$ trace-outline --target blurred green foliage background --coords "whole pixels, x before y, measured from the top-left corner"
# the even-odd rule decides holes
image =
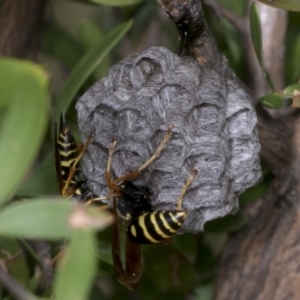
[[[112,65],[127,55],[140,52],[153,45],[165,46],[176,53],[177,47],[177,34],[174,24],[168,19],[159,2],[152,0],[113,0],[124,6],[106,6],[114,1],[96,0],[92,1],[84,0],[71,1],[51,0],[48,6],[41,38],[41,47],[38,59],[40,66],[24,61],[1,58],[0,67],[0,124],[1,203],[0,214],[0,261],[12,277],[27,288],[32,297],[50,298],[55,293],[55,299],[166,299],[180,299],[207,300],[212,299],[215,286],[215,276],[221,251],[228,237],[246,225],[247,221],[242,212],[208,223],[205,227],[205,233],[175,236],[171,244],[143,246],[144,272],[139,286],[134,293],[119,284],[115,278],[110,251],[111,237],[111,228],[95,233],[110,223],[97,228],[68,231],[65,227],[72,210],[71,204],[64,200],[52,200],[59,194],[54,163],[53,124],[62,110],[67,110],[68,123],[79,141],[74,103],[91,85],[104,76]],[[216,17],[213,11],[205,7],[207,20],[213,32],[220,50],[228,59],[230,66],[244,80],[243,55],[239,34],[227,20]],[[40,288],[44,277],[40,272],[43,262],[35,254],[27,238],[41,238],[50,242],[52,255],[57,254],[66,237],[70,240],[69,255],[64,267],[59,268],[54,286],[49,285],[44,289]],[[299,80],[300,50],[299,13],[289,11],[286,44],[286,86]],[[259,185],[248,190],[240,198],[241,207],[253,205],[256,200],[262,198],[266,190],[270,176],[267,166],[263,166],[265,178]],[[223,5],[238,16],[246,14],[246,0],[219,0]],[[0,288],[0,299],[13,299],[5,289]]]

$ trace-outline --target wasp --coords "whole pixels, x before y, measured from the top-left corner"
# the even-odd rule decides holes
[[[139,187],[133,184],[130,180],[140,176],[141,172],[151,164],[159,155],[171,137],[171,127],[169,127],[164,138],[153,155],[137,170],[112,181],[111,170],[113,151],[117,142],[113,141],[109,151],[107,167],[105,175],[110,196],[113,200],[113,208],[115,213],[128,222],[126,230],[127,234],[125,260],[125,269],[122,265],[119,236],[118,224],[114,223],[113,232],[112,252],[114,265],[117,277],[120,283],[132,290],[137,286],[142,273],[141,258],[141,244],[152,244],[170,240],[173,235],[181,228],[187,216],[187,212],[181,208],[184,196],[197,174],[196,169],[192,172],[182,189],[177,201],[177,208],[173,210],[156,211],[151,204],[151,191],[146,187]]]
[[[55,155],[56,172],[61,196],[69,196],[76,201],[84,201],[82,202],[94,201],[99,198],[89,189],[86,180],[79,170],[79,163],[92,138],[91,134],[85,144],[77,144],[73,135],[69,127],[66,124],[65,115],[63,112],[60,116],[59,125],[54,124],[54,133]]]
[[[119,282],[131,290],[135,289],[138,284],[142,274],[141,253],[141,244],[149,244],[161,242],[169,240],[182,226],[187,216],[187,212],[181,208],[183,197],[197,173],[196,169],[185,183],[177,201],[177,208],[173,210],[157,211],[151,204],[151,192],[147,186],[136,186],[131,180],[140,176],[142,171],[148,167],[160,154],[171,137],[171,127],[169,127],[162,141],[157,149],[151,157],[137,170],[113,180],[111,174],[111,168],[114,148],[117,141],[113,141],[109,149],[107,166],[105,175],[109,193],[108,197],[98,197],[88,188],[86,179],[82,175],[79,169],[79,163],[92,138],[91,134],[84,145],[77,145],[74,137],[70,129],[66,124],[65,115],[61,113],[59,125],[55,124],[55,153],[56,169],[60,190],[61,196],[69,196],[77,201],[81,201],[87,204],[94,203],[99,200],[112,199],[113,203],[113,210],[115,215],[119,216],[127,222],[126,230],[125,263],[125,268],[123,266],[121,255],[118,221],[113,224],[112,245],[112,255],[115,272]]]

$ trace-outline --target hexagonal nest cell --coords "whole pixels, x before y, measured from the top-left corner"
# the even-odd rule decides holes
[[[207,65],[201,65],[192,57],[181,57],[162,47],[153,47],[138,55],[130,56],[113,66],[106,77],[99,81],[80,98],[76,106],[80,131],[83,142],[93,132],[93,139],[83,159],[83,172],[91,189],[98,195],[108,195],[105,174],[108,152],[112,140],[116,138],[117,142],[113,157],[112,171],[113,177],[119,177],[137,169],[154,153],[164,136],[169,124],[173,125],[171,138],[158,158],[133,182],[137,185],[149,186],[153,194],[152,203],[158,210],[167,209],[171,210],[176,208],[177,199],[185,182],[194,169],[198,169],[198,174],[184,197],[183,206],[188,212],[188,217],[181,231],[195,233],[203,230],[204,224],[208,221],[238,211],[238,196],[248,188],[256,184],[261,177],[259,156],[260,146],[258,138],[256,115],[249,96],[239,81],[232,72],[216,70]]]

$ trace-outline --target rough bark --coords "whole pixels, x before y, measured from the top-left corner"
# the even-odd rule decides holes
[[[214,39],[205,19],[201,4],[199,0],[162,0],[163,7],[171,19],[175,24],[178,31],[179,39],[179,55],[189,55],[196,58],[200,64],[206,63],[217,69],[222,69],[226,64],[225,60],[218,50]]]
[[[299,269],[298,256],[300,250],[299,235],[300,224],[299,219],[300,212],[298,202],[299,196],[299,147],[295,142],[299,139],[295,133],[295,127],[300,125],[297,116],[292,116],[279,121],[260,117],[259,130],[262,143],[262,156],[270,165],[274,177],[264,198],[260,203],[258,210],[251,216],[247,226],[231,238],[224,249],[219,270],[215,299],[219,300],[224,299],[242,300],[253,299],[272,299],[276,300],[287,299],[298,299],[300,273]]]
[[[0,11],[0,56],[24,57],[26,51],[34,46],[37,47],[38,36],[42,15],[47,1],[35,0],[3,0]]]

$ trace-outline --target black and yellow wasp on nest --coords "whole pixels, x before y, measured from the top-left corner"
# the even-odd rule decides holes
[[[119,282],[131,290],[135,289],[138,284],[142,274],[141,253],[141,244],[149,244],[167,241],[181,228],[187,216],[187,212],[181,208],[182,201],[185,194],[197,174],[197,170],[194,170],[184,185],[177,201],[177,208],[173,210],[157,211],[151,204],[151,193],[149,189],[143,186],[139,187],[132,183],[131,180],[140,176],[141,172],[149,166],[159,155],[171,137],[171,127],[168,128],[164,138],[155,152],[139,169],[126,175],[120,177],[113,180],[111,174],[111,168],[114,149],[117,141],[113,141],[109,149],[107,167],[105,176],[109,192],[108,197],[98,197],[91,192],[87,185],[86,179],[81,175],[78,166],[81,158],[92,138],[91,134],[85,144],[81,146],[77,146],[73,134],[66,124],[64,114],[60,116],[59,130],[55,125],[55,148],[56,168],[61,196],[69,196],[73,198],[77,201],[90,204],[100,200],[109,199],[113,200],[113,210],[114,214],[127,221],[125,255],[125,267],[123,266],[121,255],[118,221],[113,224],[112,249],[112,255],[115,272]]]
[[[56,172],[61,196],[69,196],[73,199],[79,201],[86,202],[92,199],[96,199],[96,195],[93,194],[89,188],[85,179],[82,175],[79,169],[79,163],[92,138],[91,134],[84,145],[82,144],[77,145],[74,137],[69,127],[66,125],[65,114],[61,114],[60,118],[59,127],[55,122],[54,129],[55,159],[56,167]]]

